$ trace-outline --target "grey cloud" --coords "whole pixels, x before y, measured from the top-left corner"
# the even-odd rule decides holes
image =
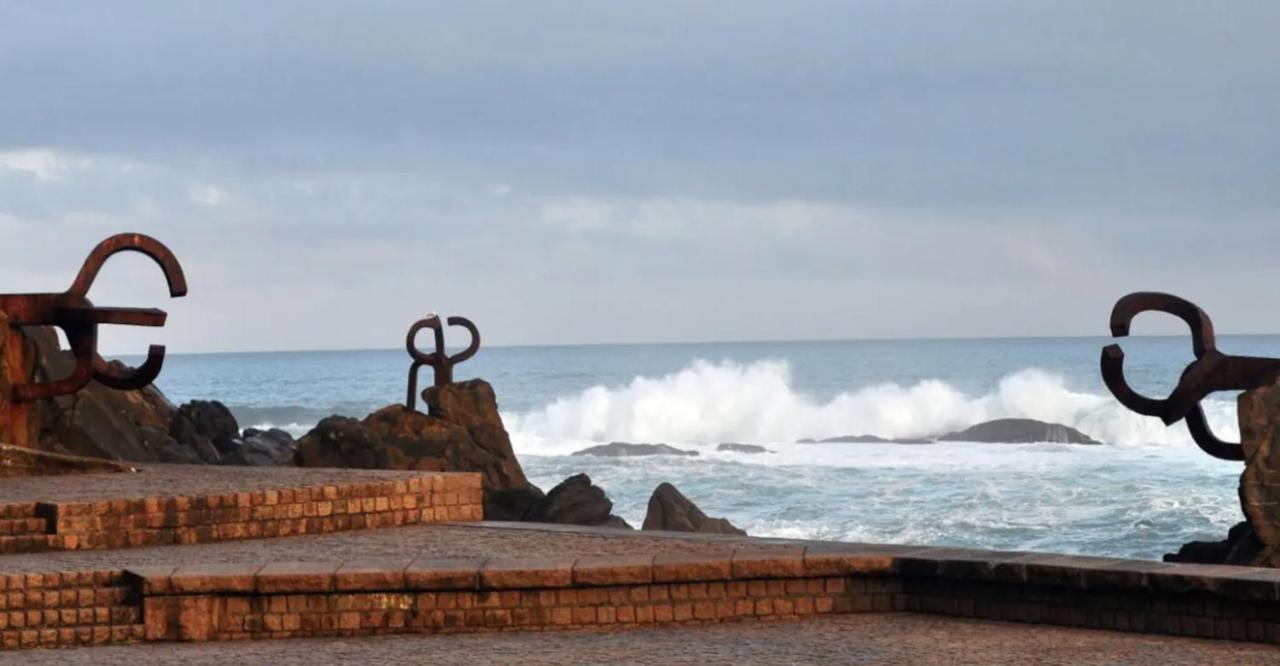
[[[0,243],[28,248],[0,270],[3,283],[52,285],[97,237],[125,227],[151,232],[180,248],[194,274],[192,303],[175,304],[171,339],[192,349],[391,346],[405,319],[426,307],[465,311],[491,323],[492,341],[512,343],[729,338],[1100,333],[1111,299],[1131,288],[1167,287],[1218,301],[1240,330],[1275,329],[1280,317],[1250,307],[1238,284],[1274,280],[1280,149],[1280,46],[1270,33],[1280,11],[1264,3],[1075,2],[675,3],[231,2],[5,3],[0,9],[0,155],[33,148],[76,163],[53,179],[0,165]],[[146,267],[126,265],[116,279],[102,297],[156,298]],[[371,320],[361,326],[340,317],[355,302]],[[111,339],[126,348],[144,339],[123,331]]]

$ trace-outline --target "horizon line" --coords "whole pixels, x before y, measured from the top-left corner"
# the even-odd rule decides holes
[[[872,342],[932,342],[967,341],[1120,339],[1105,335],[1026,335],[1020,336],[948,336],[842,338],[758,339],[643,342],[542,343],[485,345],[481,348],[506,349],[607,347],[757,344]],[[402,350],[402,347],[355,347],[349,348],[282,349],[268,350],[224,350],[185,352],[170,352],[169,356],[209,356],[242,354],[249,355],[327,353],[381,352]],[[1125,336],[1131,339],[1189,337],[1185,334],[1147,334]],[[1280,335],[1276,333],[1219,333],[1217,337],[1255,337]],[[106,352],[107,356],[141,357],[146,355],[137,353],[118,354],[114,352]]]

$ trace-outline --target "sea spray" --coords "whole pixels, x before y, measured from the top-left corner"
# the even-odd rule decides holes
[[[698,360],[679,372],[656,377],[637,377],[628,384],[614,387],[596,386],[574,395],[557,398],[541,409],[505,417],[518,453],[565,454],[572,445],[610,441],[657,442],[707,447],[721,442],[786,443],[800,439],[866,434],[889,438],[933,437],[997,418],[1028,418],[1071,426],[1103,442],[1120,445],[1191,445],[1191,440],[1182,427],[1167,428],[1158,420],[1131,413],[1108,395],[1072,390],[1060,374],[1033,368],[1015,372],[1001,379],[993,392],[971,396],[943,381],[927,380],[906,386],[883,382],[850,390],[822,402],[795,388],[788,362],[776,360],[743,363]],[[1237,437],[1233,403],[1217,399],[1205,402],[1212,426],[1224,439]]]

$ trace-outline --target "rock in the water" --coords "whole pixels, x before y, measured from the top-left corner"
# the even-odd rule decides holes
[[[419,470],[480,473],[483,481],[485,518],[489,520],[519,520],[544,494],[527,480],[517,460],[498,412],[496,398],[490,385],[482,380],[470,380],[427,390],[424,394],[430,414],[407,410],[403,405],[390,405],[360,421],[345,417],[328,417],[298,442],[297,464],[307,467],[354,467],[378,469],[415,469]]]
[[[912,445],[919,444],[930,444],[935,443],[934,440],[919,438],[898,438],[888,439],[870,435],[851,435],[845,436],[832,437],[818,440],[812,439],[801,439],[796,442],[800,444],[821,444],[844,443],[875,443],[908,444]]]
[[[553,489],[523,516],[523,521],[530,522],[612,527],[626,529],[633,529],[623,519],[612,514],[613,504],[602,489],[592,484],[591,479],[585,474],[578,474],[567,479]]]
[[[222,455],[231,453],[241,446],[239,424],[230,410],[222,403],[217,401],[194,400],[179,406],[171,426],[170,433],[179,443],[193,447],[203,446],[205,440]]]
[[[293,437],[285,431],[273,428],[265,432],[253,429],[246,429],[241,439],[243,443],[233,451],[223,457],[220,463],[229,465],[266,466],[291,466],[295,464],[297,446]]]
[[[717,446],[717,451],[726,452],[731,452],[751,454],[776,453],[775,452],[762,446],[746,444],[732,443],[722,443]]]
[[[1249,523],[1245,520],[1230,529],[1226,540],[1218,542],[1196,541],[1183,545],[1177,553],[1165,555],[1163,559],[1166,563],[1227,564],[1247,566],[1260,566],[1266,563],[1259,561],[1264,548]]]
[[[619,442],[615,442],[607,445],[596,446],[574,452],[572,455],[578,456],[585,455],[608,457],[632,457],[666,455],[687,456],[698,456],[699,452],[680,449],[663,444],[638,444]]]
[[[642,530],[654,530],[739,535],[745,536],[746,532],[735,527],[727,520],[722,518],[710,518],[672,485],[668,483],[662,483],[655,490],[649,501],[647,513],[643,525]]]
[[[211,443],[184,444],[171,435],[170,431],[177,411],[161,392],[152,385],[136,391],[120,391],[92,382],[77,394],[40,401],[33,406],[33,422],[38,425],[40,450],[86,457],[136,462],[210,463],[221,457]],[[60,350],[57,334],[50,327],[30,327],[22,330],[22,336],[34,346],[37,360],[34,376],[40,382],[69,375],[75,363],[70,351]]]
[[[963,431],[948,434],[940,437],[938,441],[958,441],[988,443],[1057,443],[1095,445],[1100,443],[1077,430],[1064,425],[1047,423],[1030,419],[999,419],[976,425]]]

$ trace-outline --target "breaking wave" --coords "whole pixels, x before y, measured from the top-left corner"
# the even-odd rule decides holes
[[[867,434],[888,438],[928,437],[956,431],[995,418],[1028,418],[1071,426],[1104,443],[1120,445],[1193,445],[1183,426],[1167,428],[1157,419],[1136,415],[1107,395],[1070,389],[1061,375],[1031,368],[1005,376],[992,393],[970,396],[944,381],[928,380],[906,386],[886,382],[846,391],[824,401],[795,389],[789,364],[781,360],[746,363],[697,361],[678,372],[661,377],[637,377],[625,386],[598,386],[555,400],[542,409],[504,416],[518,453],[559,454],[571,452],[573,443],[623,441],[713,446],[718,442],[789,443],[801,439]],[[1214,430],[1224,439],[1235,439],[1238,431],[1232,402],[1216,400],[1204,403]]]

